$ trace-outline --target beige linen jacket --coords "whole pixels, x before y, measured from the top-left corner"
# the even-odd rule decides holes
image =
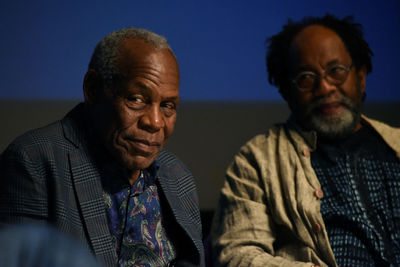
[[[290,121],[285,124],[277,125],[270,129],[268,134],[259,135],[255,137],[242,147],[227,170],[226,180],[221,192],[219,203],[214,218],[211,236],[213,258],[216,266],[291,266],[337,266],[328,238],[325,226],[320,211],[320,200],[323,196],[319,181],[311,165],[310,154],[316,147],[316,134],[312,132],[302,132]],[[382,123],[363,116],[363,121],[373,127],[400,158],[400,128],[394,128]]]

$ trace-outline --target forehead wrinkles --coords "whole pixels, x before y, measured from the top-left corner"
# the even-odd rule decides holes
[[[174,56],[170,50],[166,48],[157,49],[151,44],[139,39],[129,39],[124,42],[121,48],[118,58],[118,68],[124,82],[132,82],[133,80],[145,87],[154,85],[156,88],[166,84],[180,87],[179,86],[179,72],[178,65]]]
[[[163,68],[159,68],[155,65],[149,64],[135,64],[137,65],[132,65],[126,72],[124,76],[129,79],[139,78],[143,78],[150,81],[156,85],[158,86],[159,85],[164,83],[164,81],[159,77],[163,74],[164,70]]]
[[[138,58],[134,57],[129,60],[122,60],[120,67],[122,78],[132,81],[134,79],[140,79],[149,81],[157,86],[160,86],[164,84],[177,84],[179,79],[179,75],[176,70],[171,60],[166,60],[162,56],[153,54],[145,57]]]

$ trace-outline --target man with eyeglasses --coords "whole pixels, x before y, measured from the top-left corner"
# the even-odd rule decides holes
[[[351,17],[339,19],[331,15],[320,17],[308,17],[298,22],[289,21],[282,31],[268,39],[267,65],[270,83],[278,87],[291,110],[291,118],[285,123],[274,126],[266,134],[258,135],[243,146],[228,169],[225,183],[222,189],[218,208],[215,214],[211,238],[216,265],[239,266],[400,266],[400,130],[362,115],[360,110],[365,97],[366,76],[372,69],[371,60],[372,52],[363,37],[361,25],[353,22]]]

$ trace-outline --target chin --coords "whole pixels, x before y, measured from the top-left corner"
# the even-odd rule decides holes
[[[138,169],[142,170],[148,168],[154,161],[157,155],[144,156],[140,155],[128,155],[124,154],[126,155],[121,155],[120,160],[120,161],[124,167],[130,170],[138,170]]]
[[[128,146],[115,145],[109,148],[109,152],[110,151],[114,159],[123,167],[129,170],[142,170],[147,168],[153,163],[160,151],[152,151],[147,153],[140,151],[138,151],[133,148]]]
[[[307,127],[308,128],[316,131],[319,136],[326,139],[340,139],[344,138],[348,136],[354,132],[360,120],[360,113],[351,111],[347,109],[345,109],[338,114],[328,115],[316,114],[312,114],[308,120]]]

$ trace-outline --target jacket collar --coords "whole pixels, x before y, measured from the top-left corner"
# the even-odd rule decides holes
[[[202,257],[200,252],[204,250],[203,249],[197,240],[202,240],[202,234],[200,218],[198,223],[194,223],[193,218],[186,210],[185,205],[188,205],[182,197],[187,190],[193,190],[192,183],[187,183],[187,179],[193,179],[193,177],[188,177],[184,178],[183,176],[192,176],[187,170],[182,169],[183,167],[175,157],[164,149],[163,149],[157,158],[157,162],[159,163],[159,168],[156,176],[170,208],[177,223],[180,225],[196,247],[198,253],[197,258],[198,256],[202,262]],[[194,203],[198,203],[197,194],[196,195],[192,195]],[[189,186],[186,189],[185,186]]]
[[[61,121],[65,138],[71,142],[77,148],[70,152],[68,156],[71,173],[71,177],[77,200],[77,203],[81,211],[82,219],[82,224],[85,229],[90,246],[99,260],[108,264],[116,262],[116,256],[110,233],[108,228],[108,224],[105,212],[104,203],[100,173],[95,160],[90,154],[89,147],[90,145],[87,127],[85,127],[85,121],[84,104],[80,103],[67,114]]]
[[[397,141],[400,140],[400,129],[392,127],[382,122],[372,119],[368,117],[361,113],[361,122],[367,124],[373,128],[383,139],[395,152],[400,159],[400,143]],[[315,150],[317,147],[317,133],[314,131],[307,131],[302,128],[296,121],[292,114],[287,121],[286,125],[289,130],[293,130],[291,136],[296,143],[297,144],[301,144],[304,142],[308,145],[311,151]],[[298,149],[303,149],[302,147]]]
[[[383,139],[386,143],[390,147],[394,150],[398,158],[400,158],[400,130],[399,128],[395,128],[384,123],[367,117],[368,116],[362,115],[362,121],[371,126]]]
[[[76,148],[82,148],[86,146],[88,137],[87,127],[85,127],[85,121],[86,119],[84,103],[80,103],[67,113],[67,114],[61,121],[65,138],[71,142]]]

